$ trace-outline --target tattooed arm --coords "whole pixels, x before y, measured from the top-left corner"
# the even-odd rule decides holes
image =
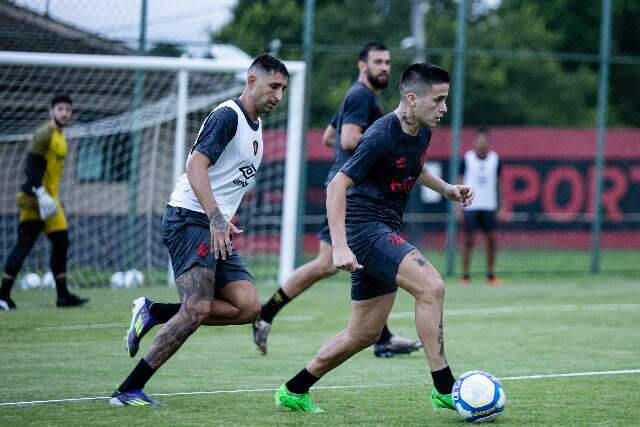
[[[238,233],[243,232],[226,220],[220,210],[216,201],[211,187],[207,170],[212,164],[210,159],[205,155],[195,150],[187,163],[187,176],[191,186],[197,198],[209,219],[211,234],[211,249],[217,259],[219,257],[226,260],[226,255],[232,253],[232,246],[230,236],[231,232]]]

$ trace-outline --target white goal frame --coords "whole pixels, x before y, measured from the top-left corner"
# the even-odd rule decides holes
[[[43,53],[0,51],[0,65],[21,65],[97,69],[110,69],[156,71],[173,71],[177,73],[178,88],[176,130],[174,146],[173,177],[175,182],[184,172],[185,160],[186,125],[188,90],[188,72],[245,72],[252,62],[243,60],[202,59],[135,56]],[[301,61],[284,61],[289,73],[287,133],[284,185],[278,278],[280,285],[291,274],[295,267],[296,243],[300,180],[303,140],[303,121],[305,81],[305,63]]]

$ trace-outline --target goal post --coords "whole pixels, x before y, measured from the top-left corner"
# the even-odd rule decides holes
[[[161,212],[177,179],[184,171],[185,157],[206,114],[219,103],[240,93],[245,84],[243,78],[251,61],[127,56],[63,54],[0,51],[0,165],[5,171],[0,173],[1,205],[0,212],[1,258],[5,259],[15,240],[16,212],[15,193],[24,180],[22,164],[26,155],[26,146],[36,128],[47,120],[48,102],[55,93],[68,92],[74,100],[74,123],[64,131],[70,147],[61,188],[61,198],[69,222],[71,243],[70,264],[76,273],[76,284],[109,285],[105,277],[132,266],[122,264],[121,244],[133,251],[136,269],[157,268],[163,256],[168,257],[158,238]],[[265,155],[254,191],[246,196],[238,213],[239,226],[248,234],[236,240],[252,271],[260,258],[260,269],[257,279],[282,283],[295,267],[297,214],[300,166],[302,155],[305,66],[301,61],[284,61],[290,74],[287,102],[263,118],[265,137]],[[146,72],[143,104],[137,111],[132,109],[134,72]],[[130,198],[120,196],[133,188],[140,196],[135,201],[133,222],[122,220],[127,210],[121,208]],[[48,265],[47,253],[40,250],[26,266],[27,270],[45,272]],[[130,159],[128,133],[141,132],[141,159]],[[125,242],[121,235],[127,223],[134,228],[135,242]],[[142,175],[132,174],[131,169],[139,167]],[[87,280],[84,276],[96,271],[100,272]],[[140,182],[125,182],[133,176]]]

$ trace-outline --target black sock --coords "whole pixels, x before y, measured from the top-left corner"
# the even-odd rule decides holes
[[[272,324],[273,319],[278,312],[291,300],[284,292],[280,287],[273,295],[269,301],[262,306],[260,317],[265,321]]]
[[[434,385],[437,391],[442,394],[449,394],[452,392],[453,384],[455,383],[455,379],[453,376],[449,366],[437,371],[432,371],[431,373]]]
[[[126,391],[130,391],[136,389],[143,389],[146,384],[151,377],[156,371],[143,359],[141,359],[136,366],[122,384],[118,387],[118,391],[122,392]]]
[[[495,279],[495,277],[494,273],[487,273],[487,279],[491,280]]]
[[[160,323],[165,323],[175,315],[180,310],[181,304],[177,303],[152,303],[149,310],[154,319]]]
[[[0,299],[4,297],[9,298],[10,296],[11,290],[15,280],[15,278],[11,278],[3,277],[2,282],[2,284],[0,288]]]
[[[388,324],[385,324],[380,337],[376,344],[387,344],[390,340],[392,336],[392,335],[387,325]]]
[[[56,286],[56,290],[58,298],[68,297],[69,293],[67,285],[67,281],[66,276],[61,278],[57,277],[55,278]]]
[[[468,280],[470,279],[470,275],[468,274],[464,274],[463,277],[464,280]]]
[[[290,392],[298,394],[303,394],[308,392],[311,387],[320,379],[310,374],[306,368],[303,368],[299,373],[286,383],[286,387]]]

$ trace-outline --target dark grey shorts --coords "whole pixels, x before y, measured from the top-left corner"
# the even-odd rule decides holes
[[[163,240],[168,249],[176,278],[194,266],[199,265],[213,269],[216,273],[215,282],[216,291],[220,289],[230,282],[245,280],[254,282],[253,278],[246,268],[245,262],[235,249],[225,260],[215,259],[210,249],[210,241],[211,237],[208,218],[204,213],[196,212],[189,209],[167,206],[162,220],[162,232]]]
[[[384,224],[372,222],[363,225],[349,226],[347,232],[348,244],[358,261],[365,268],[351,274],[352,287],[351,292],[351,298],[355,301],[369,299],[397,291],[396,276],[401,262],[405,255],[416,247],[407,242],[390,227]]]
[[[463,213],[464,219],[463,230],[466,232],[472,232],[479,230],[488,233],[495,231],[496,227],[496,211],[480,210],[465,210]]]

